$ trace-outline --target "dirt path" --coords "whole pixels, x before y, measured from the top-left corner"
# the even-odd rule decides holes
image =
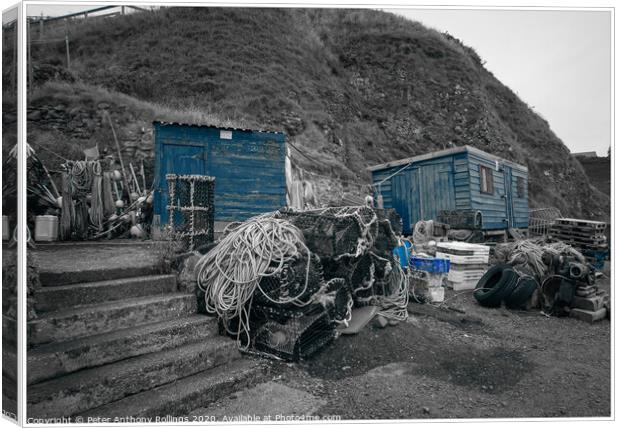
[[[405,323],[383,329],[369,326],[356,336],[341,336],[328,347],[308,361],[299,364],[271,363],[274,375],[272,382],[307,393],[307,400],[318,403],[309,414],[320,416],[336,415],[344,419],[403,418],[407,419],[430,418],[594,417],[610,415],[610,324],[608,320],[591,325],[571,318],[549,318],[535,311],[513,311],[480,307],[469,293],[460,294],[448,292],[449,304],[460,309],[465,313],[414,303],[410,304],[411,318]],[[233,413],[232,400],[225,399],[215,405],[219,416]],[[288,396],[273,393],[274,409],[280,408]],[[250,412],[253,390],[243,392]],[[264,386],[254,392],[255,396],[264,395]],[[207,414],[213,411],[205,408],[203,413]]]

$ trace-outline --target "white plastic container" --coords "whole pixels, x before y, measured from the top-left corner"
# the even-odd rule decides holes
[[[10,239],[9,221],[8,216],[3,215],[2,218],[2,237],[3,241],[6,241]]]
[[[35,241],[55,241],[58,239],[59,221],[57,216],[49,215],[45,215],[41,216],[35,216]]]
[[[444,301],[445,295],[445,288],[443,287],[429,287],[427,296],[432,303],[439,303]]]

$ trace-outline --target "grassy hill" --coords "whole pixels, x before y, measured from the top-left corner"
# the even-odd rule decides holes
[[[71,26],[71,71],[63,70],[64,45],[47,45],[33,50],[37,86],[30,101],[29,138],[41,145],[52,144],[68,151],[84,146],[112,144],[109,126],[102,120],[104,111],[109,111],[119,130],[127,155],[151,159],[150,122],[153,118],[218,124],[222,122],[287,132],[289,140],[308,155],[292,151],[293,163],[300,169],[332,178],[310,175],[324,191],[341,183],[364,184],[370,182],[366,166],[454,146],[467,144],[529,166],[532,207],[556,206],[566,215],[588,218],[609,219],[610,197],[590,185],[583,169],[546,122],[484,68],[477,54],[458,40],[392,14],[368,10],[209,8],[171,8]],[[64,82],[49,82],[49,75]]]
[[[590,181],[590,183],[605,194],[611,194],[611,161],[610,157],[584,157],[576,156],[577,159],[583,167]]]

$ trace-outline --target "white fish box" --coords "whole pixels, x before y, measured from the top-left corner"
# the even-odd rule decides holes
[[[473,281],[478,282],[480,278],[484,275],[485,271],[480,271],[463,271],[462,272],[450,271],[448,275],[447,280],[453,282],[460,282]]]
[[[447,286],[455,291],[470,290],[474,290],[478,282],[478,280],[470,280],[466,281],[454,282],[448,280],[447,282]]]
[[[473,244],[461,242],[451,241],[449,242],[438,242],[436,248],[438,252],[462,256],[467,256],[488,255],[491,247],[479,244]]]
[[[451,270],[452,268],[452,264],[488,264],[489,256],[487,252],[487,254],[465,255],[458,255],[437,251],[436,257],[449,259],[451,263]]]

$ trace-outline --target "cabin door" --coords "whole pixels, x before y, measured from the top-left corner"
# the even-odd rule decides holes
[[[514,227],[514,207],[512,183],[513,182],[512,173],[512,168],[504,165],[504,193],[503,197],[505,201],[506,205],[506,220],[507,228],[511,228]]]
[[[417,167],[416,168],[399,173],[391,179],[393,207],[402,218],[404,234],[411,234],[413,226],[420,218],[420,202],[417,196],[419,185],[419,171]]]
[[[451,161],[438,164],[426,165],[420,168],[418,176],[419,188],[418,194],[419,196],[420,216],[419,220],[435,220],[440,210],[454,210],[456,203],[454,180],[453,164]]]

